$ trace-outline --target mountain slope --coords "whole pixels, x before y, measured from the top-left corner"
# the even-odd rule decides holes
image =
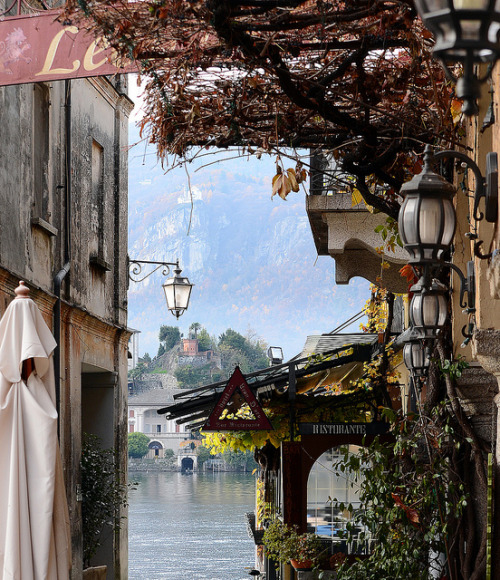
[[[228,160],[197,170],[203,163],[212,163],[214,159],[209,155],[187,166],[189,180],[184,166],[166,173],[157,162],[151,147],[143,154],[140,145],[131,149],[129,160],[129,252],[131,258],[167,261],[179,259],[184,274],[195,284],[189,309],[179,321],[180,329],[186,336],[190,323],[198,322],[218,335],[229,327],[244,334],[250,329],[270,344],[283,347],[287,359],[300,351],[308,334],[328,332],[360,310],[369,295],[368,284],[362,279],[352,280],[349,286],[336,286],[334,280],[334,260],[329,257],[317,257],[305,210],[304,193],[291,193],[287,201],[271,197],[271,180],[275,170],[274,159]],[[177,321],[167,312],[161,287],[162,277],[156,274],[138,285],[131,282],[129,293],[129,326],[141,331],[139,351],[155,355],[158,348],[157,336],[160,324],[174,325]],[[227,158],[235,153],[225,152]]]

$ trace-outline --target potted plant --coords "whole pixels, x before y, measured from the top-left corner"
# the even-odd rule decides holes
[[[280,563],[285,563],[290,562],[295,569],[311,569],[317,565],[322,546],[319,537],[312,533],[305,533],[299,534],[296,526],[291,526],[284,523],[277,517],[270,522],[264,533],[263,542],[268,557]]]
[[[106,566],[97,566],[91,567],[91,561],[101,545],[105,536],[117,531],[121,524],[120,508],[127,506],[127,485],[121,482],[118,472],[115,467],[114,454],[113,449],[103,449],[99,437],[85,433],[83,438],[81,464],[81,474],[83,551],[84,576],[85,580],[97,580],[106,577]]]

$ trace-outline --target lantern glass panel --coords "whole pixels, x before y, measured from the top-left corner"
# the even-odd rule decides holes
[[[443,326],[446,320],[446,300],[443,295],[435,294],[428,294],[423,297],[422,305],[423,325],[426,326],[436,326],[440,327]]]
[[[500,24],[497,22],[492,22],[488,30],[488,40],[493,43],[496,43],[498,40],[498,34],[500,30]],[[496,9],[499,10],[500,8],[498,5],[500,2],[497,2],[497,6]],[[490,51],[486,51],[490,53],[492,52]]]
[[[443,199],[444,221],[444,228],[442,237],[441,244],[445,246],[449,246],[452,242],[454,236],[456,225],[456,213],[452,201],[449,199]]]
[[[173,284],[167,282],[163,286],[165,294],[167,305],[169,310],[175,308],[175,289],[173,285]]]
[[[470,10],[468,9],[475,10],[486,10],[489,4],[489,0],[453,0],[454,9],[459,10],[463,9]]]
[[[457,37],[457,33],[456,29],[453,25],[453,23],[447,22],[440,22],[438,26],[436,23],[435,27],[432,27],[434,32],[436,36],[442,36],[442,42],[447,45],[454,45],[456,41]],[[465,50],[464,53],[465,56]]]
[[[426,3],[427,8],[427,12],[431,12],[441,10],[447,8],[449,4],[447,0],[427,0]],[[417,3],[420,4],[420,2]]]
[[[462,32],[462,36],[463,40],[477,41],[480,37],[481,21],[477,20],[462,20],[461,23]]]
[[[191,290],[191,286],[188,284],[187,286],[184,282],[181,284],[175,284],[175,308],[184,310],[188,308],[189,300]]]
[[[443,226],[443,209],[441,199],[437,198],[423,197],[420,208],[419,225],[420,239],[423,244],[439,244]]]
[[[415,244],[417,241],[417,197],[410,195],[405,198],[400,212],[399,229],[402,239],[405,244]]]
[[[423,323],[421,314],[422,310],[421,304],[422,304],[422,294],[414,294],[410,306],[410,317],[412,326],[417,327],[422,327]]]

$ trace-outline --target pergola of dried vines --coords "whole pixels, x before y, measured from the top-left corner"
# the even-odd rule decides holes
[[[142,123],[151,142],[157,145],[160,159],[171,153],[184,156],[190,146],[245,146],[250,152],[258,148],[271,152],[286,148],[319,148],[334,150],[346,173],[356,176],[358,188],[369,203],[395,217],[398,209],[392,193],[407,179],[413,153],[420,153],[424,143],[450,145],[454,140],[455,128],[451,114],[452,94],[441,68],[431,56],[431,37],[422,25],[410,0],[305,0],[160,0],[136,2],[97,0],[71,0],[64,17],[105,36],[120,55],[137,60],[147,80],[145,116]]]

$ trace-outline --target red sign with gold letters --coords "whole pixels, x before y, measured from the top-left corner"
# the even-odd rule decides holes
[[[255,396],[249,387],[239,367],[237,367],[229,380],[215,407],[203,428],[204,431],[226,431],[237,430],[241,431],[262,430],[273,430],[272,426]],[[243,406],[246,401],[251,415],[249,418],[220,418],[225,408],[232,416]]]
[[[58,20],[60,13],[56,11],[49,11],[27,16],[8,17],[0,20],[0,86],[9,85],[108,75],[120,73],[134,72],[138,69],[132,61],[123,62],[112,48],[107,47],[102,38],[95,38],[90,31],[80,30],[74,25],[65,25]]]

